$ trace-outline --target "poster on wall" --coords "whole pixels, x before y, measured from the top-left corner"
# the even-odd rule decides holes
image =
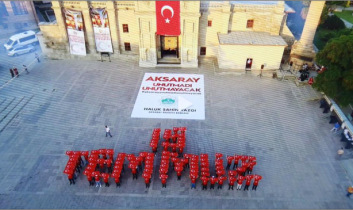
[[[205,118],[204,83],[204,76],[197,74],[178,74],[156,73],[145,73],[131,116],[133,118],[151,118],[174,119],[189,119],[204,120]]]
[[[111,38],[109,25],[108,16],[107,12],[105,8],[95,8],[91,7],[90,13],[91,13],[92,24],[93,26],[95,38],[96,48],[98,52],[108,52],[113,53],[112,43]]]
[[[67,9],[64,9],[65,18],[65,22],[68,34],[70,47],[70,53],[74,55],[81,55],[85,56],[86,54],[85,40],[83,26],[83,22],[82,13],[79,11],[75,11]]]

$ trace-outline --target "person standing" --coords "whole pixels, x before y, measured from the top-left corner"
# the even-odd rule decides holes
[[[337,122],[336,122],[333,128],[330,130],[332,132],[333,130],[335,134],[339,129],[340,127],[340,124]]]
[[[137,168],[137,166],[134,166],[130,169],[132,170],[133,178],[134,179],[138,179]]]
[[[27,73],[28,74],[29,74],[28,67],[27,69],[26,65],[23,65],[24,69]]]
[[[35,57],[37,60],[39,64],[40,62],[40,61],[39,57],[37,53],[35,53]]]
[[[191,180],[191,189],[196,189],[196,177],[194,176],[190,176]]]
[[[10,68],[10,73],[13,79],[14,76],[14,73],[12,68]]]
[[[108,134],[111,138],[112,136],[110,130],[110,129],[107,125],[105,126],[106,132],[106,137],[108,137]]]
[[[234,158],[234,156],[227,156],[227,163],[226,170],[229,170],[231,165]]]
[[[237,168],[238,166],[239,160],[241,159],[241,155],[234,155],[234,164],[233,169]]]
[[[228,190],[230,190],[230,189],[234,190],[233,186],[234,188],[234,184],[236,180],[236,178],[232,176],[230,176],[229,178],[228,176],[229,186]]]
[[[97,186],[101,187],[100,176],[100,174],[98,173],[95,174],[95,179],[96,187],[99,187]]]
[[[160,177],[162,185],[162,188],[166,188],[166,183],[168,176],[167,174],[161,174]]]
[[[215,182],[216,184],[218,179],[214,176],[213,175],[210,179],[210,184],[211,182],[210,189],[214,189]]]
[[[105,186],[105,187],[109,187],[110,186],[109,181],[109,174],[107,173],[102,173],[102,176],[104,180]]]
[[[224,180],[228,179],[224,176],[219,176],[218,179],[218,189],[222,189],[223,184]]]
[[[239,175],[238,178],[237,182],[238,182],[237,186],[237,190],[241,190],[242,184],[245,178],[244,176]]]
[[[18,71],[16,67],[13,67],[13,71],[16,77],[19,77],[19,75]]]
[[[202,187],[203,185],[202,190],[207,190],[207,186],[209,178],[205,176],[203,176],[201,177],[202,183]]]
[[[346,196],[348,197],[352,196],[350,195],[353,194],[353,186],[349,187],[348,187]]]
[[[245,176],[246,182],[246,184],[244,188],[244,192],[246,190],[249,190],[249,186],[251,185],[251,180],[253,179],[253,175],[247,175]]]
[[[70,185],[74,184],[75,186],[75,182],[73,172],[72,174],[68,174],[68,178],[70,182]]]
[[[253,185],[252,190],[255,190],[256,191],[259,181],[263,178],[261,177],[263,176],[257,175],[254,176],[254,181]]]

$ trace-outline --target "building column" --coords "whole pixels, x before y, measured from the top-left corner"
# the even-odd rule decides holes
[[[116,10],[114,1],[107,1],[106,3],[106,7],[108,14],[110,31],[111,33],[112,42],[113,46],[113,50],[115,54],[120,54],[119,41],[118,33],[119,35],[116,15]]]
[[[294,43],[292,47],[291,56],[291,61],[298,61],[300,62],[296,64],[300,66],[303,62],[307,62],[300,59],[298,56],[314,59],[315,55],[314,45],[313,42],[314,38],[319,22],[323,8],[325,4],[325,1],[311,1],[308,13],[306,20],[300,40]]]
[[[230,18],[231,12],[230,13],[231,6],[229,2],[230,1],[225,1],[223,5],[222,6],[222,17],[221,15],[222,21],[222,27],[220,33],[223,34],[228,34],[228,30]]]
[[[64,17],[62,9],[62,2],[58,1],[52,1],[52,8],[54,11],[58,27],[60,33],[59,37],[61,37],[57,40],[56,41],[60,43],[61,43],[62,46],[65,46],[64,49],[66,48],[66,52],[70,53],[70,50],[67,33],[65,23]]]
[[[88,46],[86,42],[86,48],[88,47],[88,54],[97,54],[96,49],[94,35],[93,28],[91,20],[90,11],[90,7],[89,2],[85,1],[81,1],[80,3],[81,11],[83,16],[85,32],[86,41],[88,42]]]

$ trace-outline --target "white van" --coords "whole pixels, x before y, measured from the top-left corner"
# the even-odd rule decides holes
[[[38,43],[38,39],[36,36],[34,31],[28,31],[21,33],[11,36],[7,43],[5,44],[4,45],[4,46],[6,50],[10,50],[14,47],[19,46],[25,46],[30,44],[35,45]]]

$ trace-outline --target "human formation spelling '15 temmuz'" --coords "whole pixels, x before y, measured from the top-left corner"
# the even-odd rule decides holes
[[[228,179],[229,186],[227,190],[233,189],[234,183],[237,182],[237,190],[241,190],[244,180],[245,184],[244,191],[248,189],[254,179],[252,190],[256,190],[262,176],[252,174],[253,168],[256,164],[256,157],[243,155],[226,156],[227,162],[226,168],[224,166],[222,153],[215,153],[215,170],[211,173],[208,153],[199,155],[189,154],[183,154],[186,138],[186,127],[174,127],[173,130],[169,129],[165,129],[163,136],[164,142],[161,144],[163,148],[160,161],[159,176],[162,184],[162,188],[166,189],[169,169],[172,168],[177,174],[177,180],[181,180],[182,173],[189,169],[189,177],[191,180],[191,189],[196,189],[196,182],[201,173],[202,190],[206,190],[210,181],[210,189],[214,189],[215,184],[218,183],[218,189],[222,189],[223,182]],[[101,187],[101,178],[103,179],[106,187],[110,187],[109,180],[110,177],[114,179],[117,187],[120,187],[126,166],[125,162],[126,158],[128,162],[128,168],[130,168],[134,179],[138,180],[139,172],[141,172],[147,188],[149,188],[154,167],[154,160],[157,153],[161,131],[160,127],[153,130],[150,146],[153,152],[140,152],[138,156],[132,154],[118,153],[113,166],[114,149],[106,149],[92,150],[89,155],[89,151],[67,151],[66,153],[69,157],[64,173],[68,175],[70,185],[74,184],[77,177],[83,169],[83,166],[87,166],[82,173],[87,177],[90,186]],[[226,176],[226,169],[228,172],[228,178]]]

